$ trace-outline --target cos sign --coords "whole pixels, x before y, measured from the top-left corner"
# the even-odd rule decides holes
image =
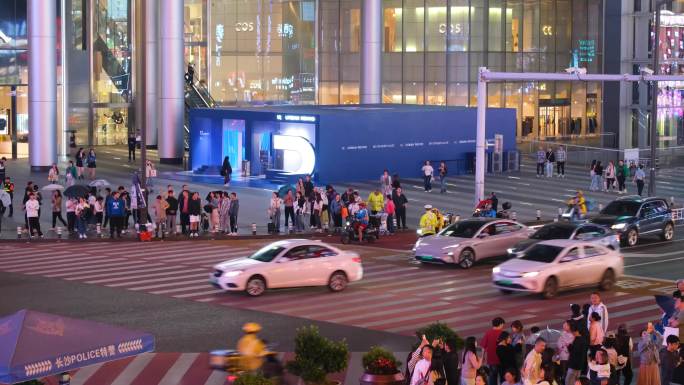
[[[459,35],[463,32],[462,25],[460,24],[450,24],[449,27],[450,33],[453,34]],[[439,33],[441,34],[445,34],[447,30],[447,24],[443,23],[439,25]]]
[[[237,22],[235,25],[235,31],[238,32],[250,32],[254,31],[254,23],[252,22]]]

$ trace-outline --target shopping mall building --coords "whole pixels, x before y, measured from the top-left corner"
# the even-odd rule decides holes
[[[60,155],[69,153],[71,139],[79,146],[125,144],[129,133],[139,134],[145,128],[148,146],[158,146],[162,160],[174,163],[182,158],[187,90],[184,75],[188,64],[193,65],[196,87],[209,89],[203,95],[221,105],[402,103],[450,106],[475,106],[478,67],[507,72],[560,72],[569,67],[585,67],[588,73],[639,73],[641,65],[648,65],[653,44],[653,9],[649,0],[153,0],[3,0],[0,9],[0,134],[0,152],[7,153],[15,136],[20,153],[30,153],[32,167],[46,166]],[[647,147],[651,95],[648,84],[531,81],[489,84],[488,106],[516,108],[518,144],[546,140],[618,148]],[[663,9],[658,31],[661,73],[684,74],[684,0],[677,0]],[[684,145],[682,98],[684,83],[661,83],[658,95],[658,145],[664,147]]]

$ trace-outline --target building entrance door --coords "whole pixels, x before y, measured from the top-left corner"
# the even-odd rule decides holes
[[[570,104],[568,99],[558,99],[554,100],[539,100],[539,138],[545,138],[565,136],[570,135]]]

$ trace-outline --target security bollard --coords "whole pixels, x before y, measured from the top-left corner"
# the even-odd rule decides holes
[[[604,204],[600,203],[598,205],[598,210],[601,211],[603,210],[603,205]]]
[[[459,222],[461,218],[460,215],[456,215],[455,218],[455,222]]]
[[[22,235],[22,233],[23,231],[21,226],[18,226],[17,229],[17,239],[21,239]]]
[[[557,219],[560,220],[562,217],[563,212],[563,208],[559,207],[558,210],[558,215]]]
[[[57,227],[56,229],[56,233],[59,240],[60,239],[62,238],[62,229],[61,227]]]
[[[257,233],[257,228],[255,223],[252,223],[251,226],[252,231],[252,235],[256,235]]]
[[[541,220],[541,211],[542,210],[538,209],[536,211],[536,220],[539,221]]]
[[[176,235],[180,234],[182,231],[182,227],[179,223],[178,225],[177,223],[175,231]]]
[[[673,207],[674,207],[675,203],[675,201],[674,196],[671,196],[670,199],[670,206]]]
[[[288,232],[289,234],[293,234],[294,232],[293,225],[291,224],[289,225],[288,226]]]
[[[517,212],[513,211],[511,214],[511,219],[513,220],[517,220]]]
[[[101,224],[99,223],[97,224],[96,225],[96,231],[97,237],[101,238],[102,237]]]

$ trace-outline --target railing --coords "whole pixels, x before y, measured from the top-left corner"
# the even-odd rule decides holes
[[[677,224],[684,224],[684,208],[678,208],[676,209],[672,209],[672,217],[673,221]]]
[[[615,162],[624,158],[624,150],[609,148],[571,144],[560,142],[541,140],[533,140],[525,144],[527,148],[523,150],[524,156],[533,163],[536,162],[536,152],[540,146],[546,151],[549,147],[555,150],[561,145],[567,150],[567,164],[581,165],[588,169],[594,160],[599,161],[606,165],[609,161]],[[665,167],[671,167],[684,164],[684,146],[675,147],[661,148],[657,150],[656,159],[656,168]],[[640,158],[638,162],[649,168],[651,163],[650,148],[639,149]]]

